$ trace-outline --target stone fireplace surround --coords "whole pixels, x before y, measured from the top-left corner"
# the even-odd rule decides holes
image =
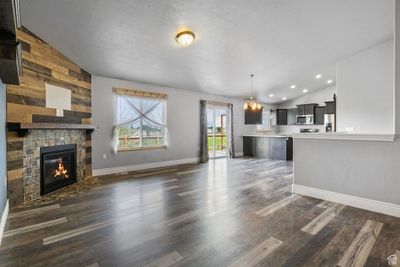
[[[32,130],[23,140],[23,200],[26,204],[40,197],[40,148],[42,147],[72,144],[77,144],[77,159],[76,166],[77,182],[83,181],[86,165],[86,147],[85,142],[86,130],[52,129],[44,129],[42,130]]]

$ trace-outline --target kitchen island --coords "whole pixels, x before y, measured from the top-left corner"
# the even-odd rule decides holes
[[[244,156],[261,158],[277,160],[292,160],[293,156],[293,140],[290,135],[282,134],[259,134],[243,134],[243,152]]]

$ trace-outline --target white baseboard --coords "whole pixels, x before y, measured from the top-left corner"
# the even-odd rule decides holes
[[[200,161],[199,160],[196,156],[196,158],[191,158],[176,160],[168,161],[156,162],[152,163],[140,164],[124,166],[107,168],[101,169],[97,169],[92,171],[93,176],[97,176],[113,174],[117,173],[134,171],[148,169],[164,167],[172,166],[176,165],[192,163],[196,163]]]
[[[0,246],[2,241],[5,226],[8,215],[9,209],[9,200],[7,199],[5,207],[1,217],[0,226]]]
[[[235,155],[235,157],[243,157],[244,153],[242,152],[236,152]]]
[[[375,212],[397,217],[400,217],[400,205],[399,205],[363,198],[334,192],[320,189],[313,188],[305,186],[293,184],[293,189],[294,193],[308,196],[321,199],[338,203],[346,205]]]

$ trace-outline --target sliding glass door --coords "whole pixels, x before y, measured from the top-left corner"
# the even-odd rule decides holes
[[[226,121],[227,108],[225,107],[208,105],[207,110],[207,117],[208,139],[208,148],[209,158],[220,158],[227,157],[227,152],[228,152],[227,148]]]

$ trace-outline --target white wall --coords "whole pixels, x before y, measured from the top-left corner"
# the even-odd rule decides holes
[[[297,185],[306,186],[312,188],[379,201],[400,205],[400,140],[392,142],[358,141],[303,139],[294,139],[294,183]]]
[[[393,40],[391,40],[359,53],[349,58],[337,63],[337,92],[338,96],[337,105],[337,131],[345,131],[346,127],[354,127],[356,133],[370,133],[375,134],[394,133],[394,116],[393,85],[394,70],[393,55]]]
[[[6,150],[7,145],[6,140],[6,86],[0,81],[0,220],[3,213],[7,198],[7,181],[6,177],[7,173]],[[0,227],[0,233],[2,230],[0,225]],[[0,241],[1,244],[1,238]]]
[[[396,134],[400,135],[400,2],[399,4],[397,0],[395,3],[395,93],[394,91],[395,97],[395,112],[394,114],[395,118]]]
[[[349,199],[351,204],[363,205],[367,208],[373,208],[379,212],[389,211],[400,217],[400,211],[400,141],[399,137],[393,142],[355,141],[334,140],[294,139],[294,184],[311,188],[310,194],[330,196],[344,194],[357,197]],[[337,76],[338,104],[338,126],[341,130],[348,126],[354,126],[357,132],[364,133],[380,133],[393,134],[394,129],[400,134],[400,5],[396,0],[395,5],[396,18],[395,33],[395,54],[393,55],[393,41],[387,42],[341,62],[337,66]],[[386,202],[379,203],[357,199],[358,196],[364,199]],[[321,193],[318,189],[327,190]],[[396,68],[394,73],[393,69],[394,64]],[[395,63],[392,61],[395,55]]]
[[[92,160],[93,170],[159,162],[180,160],[184,159],[197,158],[199,154],[200,124],[200,99],[220,101],[233,104],[234,108],[234,123],[235,147],[236,153],[242,152],[242,137],[244,125],[244,120],[243,101],[239,99],[227,98],[219,96],[205,94],[179,89],[170,88],[153,85],[121,80],[106,78],[92,75],[92,101],[93,123],[100,126],[99,130],[94,131],[93,136],[93,147]],[[112,91],[112,87],[120,87],[166,93],[168,94],[167,109],[167,121],[169,129],[169,145],[167,149],[147,150],[141,151],[121,152],[116,155],[112,154],[112,129],[114,124],[115,114],[115,97]],[[105,152],[108,158],[104,160],[102,156]]]

